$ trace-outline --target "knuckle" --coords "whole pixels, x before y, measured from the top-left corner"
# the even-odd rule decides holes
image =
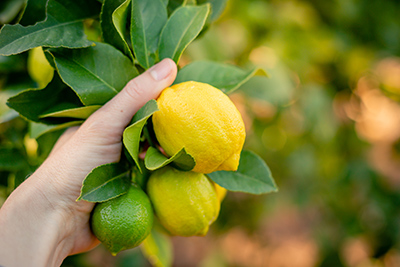
[[[137,79],[134,79],[128,82],[128,83],[125,91],[128,96],[135,100],[139,100],[142,96],[144,94],[144,90],[142,86],[135,80]]]

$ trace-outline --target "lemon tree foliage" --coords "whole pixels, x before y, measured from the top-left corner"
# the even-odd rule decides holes
[[[23,26],[19,24],[13,25],[6,25],[1,29],[0,36],[0,55],[8,55],[17,54],[38,46],[78,48],[92,45],[93,43],[85,38],[83,24],[83,20],[97,15],[100,7],[96,1],[92,0],[85,1],[67,0],[48,0],[46,19],[43,21],[31,26]]]
[[[196,164],[195,160],[191,155],[186,152],[185,148],[183,148],[177,152],[169,158],[162,154],[160,151],[153,147],[149,147],[146,154],[144,161],[146,168],[153,171],[163,167],[171,163],[177,168],[185,171],[189,171],[193,169]]]
[[[266,72],[259,68],[255,68],[251,70],[247,71],[241,69],[237,67],[232,65],[209,61],[197,61],[187,65],[180,70],[174,83],[176,84],[188,81],[195,81],[209,84],[221,90],[225,93],[231,93],[242,85],[255,75],[267,76]]]
[[[131,79],[139,74],[132,62],[121,52],[112,46],[104,43],[97,43],[96,41],[95,46],[81,49],[68,49],[58,48],[47,51],[53,56],[56,68],[60,76],[66,84],[73,89],[84,105],[90,105],[103,104],[109,100],[119,92],[125,85]]]
[[[275,192],[278,190],[269,168],[262,159],[253,152],[244,150],[241,154],[238,170],[234,172],[226,171],[217,171],[207,175],[219,185],[231,191],[249,192],[255,194],[261,194]]]
[[[28,60],[28,75],[0,96],[7,96],[9,109],[0,112],[0,123],[14,118],[18,114],[29,122],[29,137],[36,138],[39,145],[38,158],[43,161],[49,154],[57,139],[66,128],[80,124],[121,90],[132,79],[165,58],[172,58],[178,65],[186,48],[219,18],[228,0],[86,0],[28,0],[25,6],[16,1],[21,13],[12,23],[4,25],[0,31],[0,70],[4,72],[20,72],[24,70]],[[193,127],[204,127],[194,139],[208,138],[215,141],[193,150],[190,144],[169,150],[168,138],[163,138],[163,132],[158,130],[161,121],[156,119],[163,111],[162,103],[152,100],[145,104],[135,115],[123,134],[123,151],[120,162],[101,165],[91,171],[84,181],[79,199],[98,203],[93,213],[92,227],[95,234],[113,254],[139,245],[144,240],[142,251],[154,266],[170,266],[172,262],[172,247],[169,238],[160,227],[152,227],[154,211],[170,233],[187,236],[206,234],[210,225],[218,216],[221,201],[228,190],[257,194],[275,192],[277,188],[268,167],[263,160],[252,152],[244,151],[240,154],[245,136],[244,125],[239,113],[226,95],[249,83],[254,75],[261,75],[266,80],[266,73],[258,68],[242,69],[232,65],[209,61],[197,61],[180,68],[174,85],[166,91],[181,84],[201,85],[216,91],[207,109],[217,108],[217,112],[185,111],[186,118],[181,123]],[[32,167],[25,154],[12,147],[0,150],[0,170],[12,174],[15,186],[19,185],[41,162]],[[109,219],[132,225],[129,231],[135,228],[138,220],[146,223],[133,232],[130,239],[116,231],[103,231]],[[224,154],[212,169],[199,171],[200,161],[215,161],[207,156],[197,160],[197,153],[202,150]],[[215,136],[224,136],[224,131],[216,134],[215,130],[219,127],[230,133],[234,129],[240,129],[239,138],[219,144]],[[189,107],[201,107],[194,102],[207,95],[194,93],[186,98],[192,101]],[[201,116],[216,116],[215,121],[225,121],[227,126],[215,125]],[[128,216],[121,216],[126,209],[126,202],[135,207]],[[175,138],[183,139],[192,132],[183,132]],[[172,124],[180,122],[168,118],[160,120]],[[182,184],[182,188],[174,188],[173,181]],[[179,219],[179,224],[172,223],[170,218]],[[156,210],[152,210],[147,192]],[[194,218],[198,218],[198,224],[191,224]],[[117,207],[113,212],[109,212],[110,206]],[[185,211],[170,209],[171,205]],[[236,120],[240,126],[232,126]],[[187,119],[193,115],[198,118]],[[233,120],[233,113],[238,118]]]
[[[80,196],[77,200],[85,200],[91,202],[103,202],[119,196],[127,192],[130,188],[131,180],[129,168],[124,163],[120,162],[121,163],[114,163],[102,165],[92,170],[84,180]]]

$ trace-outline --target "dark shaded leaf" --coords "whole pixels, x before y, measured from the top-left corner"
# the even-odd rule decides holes
[[[0,3],[0,24],[11,23],[17,16],[23,6],[25,1],[23,0],[2,0]]]
[[[28,0],[24,10],[24,12],[21,19],[20,18],[19,24],[23,25],[24,26],[33,25],[38,22],[42,21],[46,19],[46,8],[49,1],[50,0]]]
[[[124,33],[127,19],[128,9],[129,4],[131,0],[105,0],[103,4],[102,9],[100,16],[100,22],[104,41],[112,45],[118,49],[126,55],[133,59],[132,53],[129,47],[124,38]],[[115,24],[114,19],[118,19],[118,29]]]
[[[13,97],[8,100],[7,105],[17,111],[22,116],[29,120],[37,122],[41,122],[50,123],[50,121],[45,119],[40,119],[39,116],[43,114],[48,110],[54,106],[61,103],[65,103],[65,105],[76,106],[81,105],[79,99],[72,90],[64,85],[59,77],[56,74],[53,79],[45,88],[41,89],[29,89],[24,91]]]
[[[0,170],[3,171],[5,170],[10,171],[15,171],[21,169],[26,166],[28,165],[23,154],[18,150],[13,148],[9,149],[4,148],[0,148]]]

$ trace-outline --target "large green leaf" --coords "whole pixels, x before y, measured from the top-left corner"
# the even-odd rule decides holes
[[[245,71],[235,66],[227,64],[220,63],[209,61],[197,61],[187,65],[179,71],[176,79],[175,84],[187,81],[195,81],[200,82],[207,83],[221,90],[225,93],[229,93],[232,92],[238,88],[252,77],[255,75],[262,75],[266,76],[266,72],[261,69],[256,68],[249,71]]]
[[[177,63],[178,63],[182,53],[186,48],[196,37],[202,29],[207,18],[211,6],[207,5],[197,6],[183,6],[175,10],[174,12],[168,20],[161,34],[159,46],[159,54],[160,60],[167,58],[171,58]]]
[[[167,8],[161,0],[154,0],[150,1],[146,0],[132,0],[131,35],[131,41],[136,58],[141,66],[146,69],[150,68],[156,61],[156,51],[158,48],[160,33],[168,19]]]
[[[83,28],[83,19],[92,17],[99,13],[99,5],[96,1],[92,0],[81,1],[77,0],[49,0],[47,10],[47,17],[45,21],[36,24],[32,26],[23,26],[19,24],[15,25],[5,25],[0,32],[0,55],[6,55],[17,54],[35,47],[41,46],[52,47],[60,47],[77,48],[90,46],[93,43],[86,39]]]
[[[91,202],[104,202],[119,196],[127,192],[129,188],[131,183],[130,172],[127,168],[126,164],[122,163],[111,163],[109,164],[101,165],[92,170],[87,176],[84,181],[81,189],[81,193],[77,200],[85,200]]]
[[[273,192],[277,192],[278,190],[269,168],[263,160],[257,155],[249,151],[242,151],[239,166],[237,172],[227,171],[219,171],[208,174],[208,175],[214,182],[231,191],[236,191],[254,194],[263,194]]]
[[[185,148],[183,148],[174,155],[172,157],[168,158],[155,148],[149,147],[146,153],[145,160],[144,160],[146,168],[152,171],[156,170],[165,166],[171,163],[180,169],[184,171],[190,171],[195,167],[196,163],[194,159],[191,155],[186,152]]]
[[[124,130],[123,137],[123,142],[125,147],[135,162],[140,172],[141,171],[141,167],[139,163],[139,151],[140,145],[141,135],[143,128],[147,121],[154,112],[158,111],[158,106],[156,100],[151,100],[145,104],[135,115],[132,120],[132,124]]]
[[[64,82],[70,86],[74,90],[81,100],[84,105],[101,105],[105,103],[118,93],[131,79],[138,75],[138,72],[131,61],[121,52],[112,46],[104,43],[96,43],[96,46],[82,49],[63,49],[61,48],[48,50],[53,55],[57,70]]]
[[[38,22],[42,21],[46,19],[46,8],[49,1],[50,0],[28,0],[25,7],[22,18],[20,19],[19,24],[23,25],[24,26],[33,25]]]
[[[168,235],[158,230],[157,228],[153,227],[150,234],[144,241],[141,246],[141,249],[145,257],[148,259],[152,266],[157,267],[167,267],[172,266],[173,256],[173,250],[171,241]]]
[[[67,106],[77,106],[82,105],[74,92],[63,84],[58,75],[55,75],[52,81],[43,89],[29,89],[24,91],[9,99],[7,105],[17,111],[22,116],[29,120],[37,122],[55,123],[56,121],[44,118],[42,119],[39,117],[48,110],[56,105],[62,103]],[[60,122],[66,122],[61,120],[60,120]]]
[[[130,2],[130,0],[105,0],[102,6],[102,10],[100,16],[100,22],[104,41],[112,45],[121,51],[126,55],[133,58],[131,51],[124,38],[124,33],[126,24],[126,20],[128,12],[126,12]],[[114,18],[118,19],[118,29],[116,25],[115,26]]]

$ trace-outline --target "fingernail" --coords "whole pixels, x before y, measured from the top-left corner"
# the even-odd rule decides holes
[[[150,68],[150,72],[151,76],[157,81],[160,81],[164,79],[170,74],[172,70],[171,65],[168,59],[167,59],[162,60],[162,61]]]

